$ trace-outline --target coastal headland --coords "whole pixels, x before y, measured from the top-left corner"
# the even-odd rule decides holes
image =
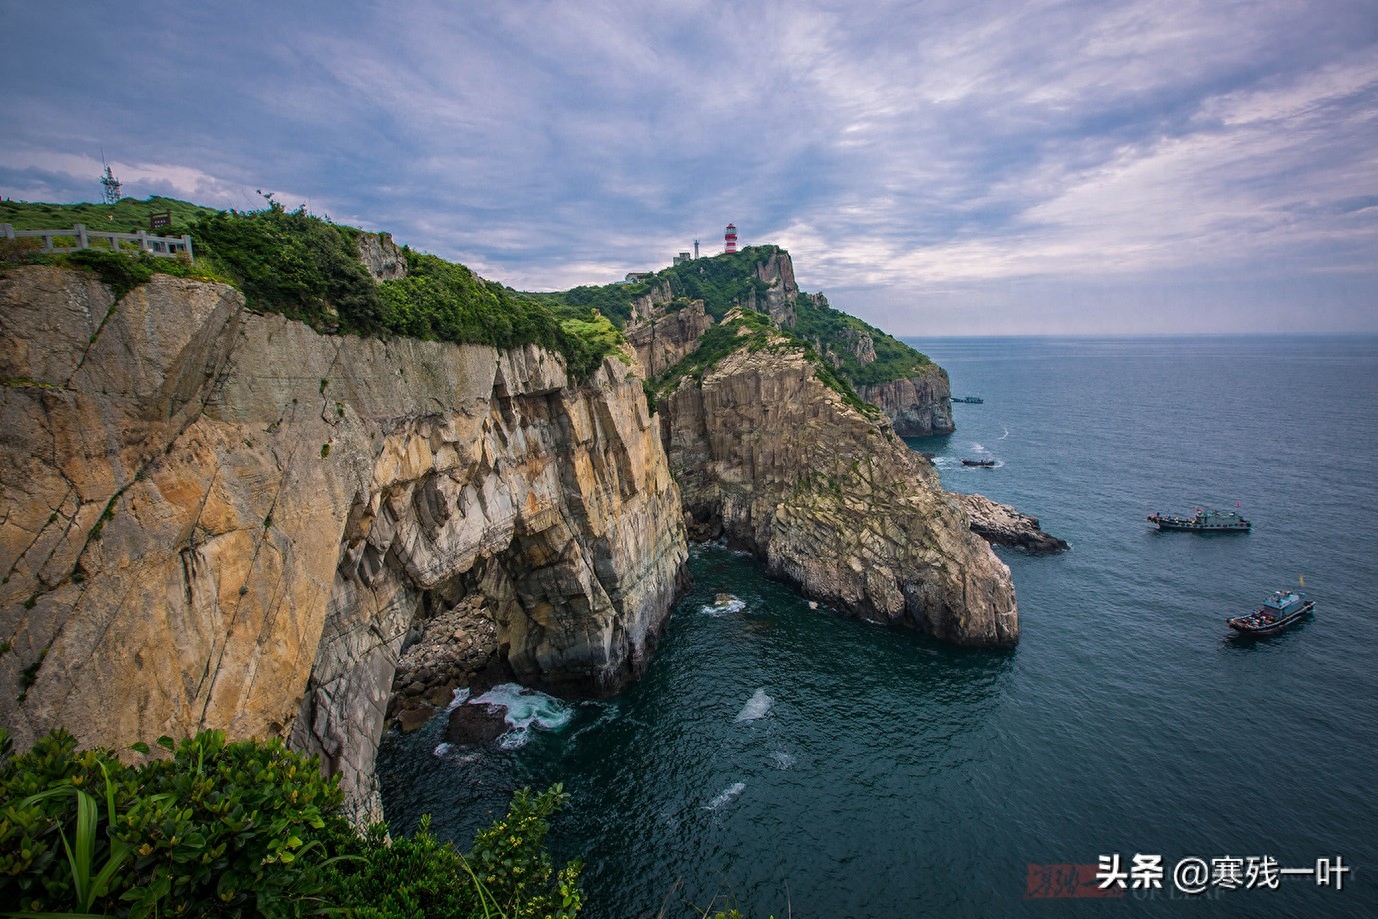
[[[159,272],[112,279],[109,260],[32,259],[7,266],[0,280],[0,452],[3,456],[0,715],[20,746],[61,725],[87,745],[113,745],[216,726],[240,737],[283,737],[340,775],[356,820],[380,816],[373,759],[388,717],[423,718],[480,670],[496,666],[526,684],[562,694],[611,694],[644,671],[686,577],[687,540],[721,538],[758,556],[768,572],[835,610],[978,647],[1017,642],[1018,612],[1008,569],[972,530],[974,514],[895,433],[952,430],[946,374],[916,351],[796,288],[789,254],[773,246],[679,264],[640,283],[524,296],[396,246],[385,236],[332,229],[353,253],[346,294],[328,289],[287,309],[237,271],[222,235],[226,282]],[[424,308],[465,308],[464,295],[514,321],[502,340],[465,342],[465,316],[434,321]],[[215,238],[237,224],[206,216],[206,257],[215,263]]]

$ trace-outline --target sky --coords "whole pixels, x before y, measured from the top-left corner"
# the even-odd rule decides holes
[[[1372,0],[1061,0],[1057,2],[600,2],[593,0],[170,3],[1,0],[0,195],[26,201],[100,201],[102,153],[130,196],[168,195],[222,208],[260,209],[263,193],[339,222],[381,231],[521,290],[558,290],[663,267],[698,238],[703,255],[722,251],[724,225],[734,222],[743,245],[775,243],[791,251],[800,287],[899,336],[1378,331],[1378,9]]]

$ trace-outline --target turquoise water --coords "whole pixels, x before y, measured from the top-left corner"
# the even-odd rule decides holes
[[[443,718],[414,735],[387,737],[379,758],[386,810],[395,828],[408,831],[423,812],[463,844],[504,805],[513,788],[563,781],[574,797],[551,836],[558,855],[584,857],[590,917],[683,916],[728,896],[749,916],[1378,915],[1378,804],[1371,783],[1378,751],[1378,676],[1374,664],[1378,580],[1378,339],[1238,337],[1167,340],[955,339],[914,342],[949,370],[955,395],[981,394],[984,405],[955,405],[957,434],[912,442],[935,454],[946,487],[1016,504],[1074,547],[1054,558],[999,551],[1015,575],[1023,639],[1012,651],[964,651],[814,610],[747,559],[720,549],[696,548],[691,563],[696,578],[644,680],[613,701],[569,703],[537,698],[518,741],[476,754],[436,749]],[[1160,854],[1169,871],[1163,891],[1128,891],[1123,899],[1074,902],[1025,898],[1030,865],[1091,864],[1114,852],[1127,868],[1135,853]],[[1282,867],[1312,868],[1322,856],[1352,866],[1341,891],[1290,875],[1275,889],[1212,889],[1195,899],[1172,891],[1171,867],[1184,857],[1273,856]],[[1319,609],[1312,621],[1266,641],[1231,639],[1222,619],[1301,577]],[[1239,503],[1254,532],[1210,537],[1153,531],[1144,515]],[[735,612],[711,608],[719,590],[745,601]],[[961,468],[960,457],[993,457],[994,469]]]

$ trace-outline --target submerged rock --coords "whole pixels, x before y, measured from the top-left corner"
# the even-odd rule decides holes
[[[445,734],[445,741],[452,743],[474,745],[482,745],[494,741],[508,729],[502,706],[483,703],[470,703],[456,707],[450,714]]]
[[[397,721],[399,729],[404,733],[410,733],[425,725],[437,712],[436,707],[426,705],[421,707],[405,709],[398,714]]]

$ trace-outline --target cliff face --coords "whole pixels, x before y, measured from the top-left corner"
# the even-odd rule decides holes
[[[633,348],[642,374],[647,379],[654,378],[670,368],[693,350],[703,332],[713,324],[713,319],[707,315],[702,301],[694,301],[677,310],[671,310],[672,294],[667,284],[638,299],[633,304],[631,319],[624,330],[626,338]]]
[[[930,365],[916,375],[875,385],[855,387],[862,399],[882,409],[899,436],[922,436],[953,432],[948,376],[939,366]],[[789,253],[777,250],[756,267],[755,276],[770,286],[760,301],[753,295],[743,306],[767,313],[779,326],[797,331],[798,319],[795,303],[800,294]],[[820,352],[837,366],[842,362],[835,355],[847,351],[862,368],[876,361],[875,342],[869,334],[855,329],[843,329],[835,338],[813,342]],[[816,308],[829,308],[826,296],[813,294],[808,296]]]
[[[757,266],[755,276],[769,286],[762,298],[763,302],[757,303],[754,298],[743,306],[766,313],[775,321],[784,327],[794,326],[796,318],[795,302],[799,294],[793,271],[791,258],[787,252],[778,251],[771,254],[767,260]]]
[[[1009,570],[969,528],[969,518],[957,498],[940,489],[935,471],[876,421],[858,411],[818,380],[801,349],[781,337],[760,348],[734,351],[703,375],[701,383],[687,378],[664,402],[663,433],[693,532],[701,538],[721,534],[758,555],[772,573],[797,584],[805,594],[864,619],[909,625],[962,645],[1008,645],[1018,641],[1018,614]]]
[[[950,389],[947,373],[936,365],[932,365],[923,372],[910,377],[874,385],[857,387],[857,393],[864,400],[882,409],[891,422],[896,434],[905,437],[949,433],[955,430],[951,412]]]
[[[85,743],[116,746],[215,725],[237,736],[284,735],[340,773],[357,814],[375,808],[372,765],[401,640],[412,622],[476,591],[489,600],[510,666],[527,682],[560,690],[611,692],[642,669],[667,616],[687,559],[679,498],[638,380],[612,359],[581,387],[570,386],[560,360],[534,348],[501,353],[487,347],[323,336],[285,318],[252,314],[230,287],[159,276],[115,303],[108,289],[83,273],[37,267],[13,270],[0,284],[0,565],[6,574],[0,589],[0,716],[21,746],[60,724]]]

